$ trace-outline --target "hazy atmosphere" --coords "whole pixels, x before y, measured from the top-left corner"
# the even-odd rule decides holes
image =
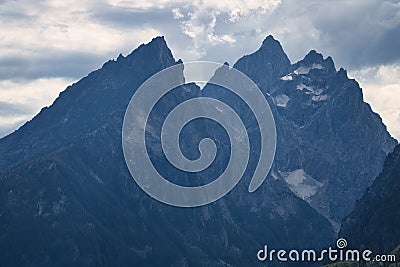
[[[142,43],[148,42],[157,35],[163,35],[176,59],[180,58],[185,62],[194,60],[227,61],[232,64],[244,54],[249,54],[256,50],[267,35],[272,34],[282,45],[292,62],[299,60],[311,49],[333,58],[337,69],[342,67],[348,70],[349,76],[355,78],[363,89],[365,100],[380,114],[392,135],[400,139],[400,2],[372,0],[360,1],[301,1],[290,0],[244,1],[218,1],[214,0],[194,1],[126,1],[122,0],[80,1],[0,1],[0,138],[12,132],[40,111],[42,107],[50,105],[62,90],[93,70],[100,68],[103,63],[121,54],[126,55]]]

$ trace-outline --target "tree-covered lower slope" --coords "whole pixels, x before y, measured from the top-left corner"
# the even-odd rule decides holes
[[[377,253],[381,253],[388,252],[392,249],[400,244],[400,150],[400,146],[397,146],[393,152],[386,159],[382,173],[376,179],[371,187],[367,189],[364,195],[356,204],[353,212],[343,221],[340,236],[346,237],[350,244],[355,247],[364,248],[368,248]]]

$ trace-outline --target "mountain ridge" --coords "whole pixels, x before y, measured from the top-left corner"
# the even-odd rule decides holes
[[[265,243],[276,248],[322,248],[334,241],[335,234],[329,213],[323,214],[325,207],[319,208],[319,203],[336,205],[331,198],[321,198],[330,190],[323,175],[330,163],[354,157],[362,164],[377,159],[376,167],[369,169],[369,177],[378,170],[380,157],[386,156],[383,147],[392,145],[390,139],[374,115],[361,104],[362,96],[353,82],[349,81],[343,70],[333,74],[312,66],[295,73],[301,65],[291,65],[279,42],[271,37],[262,46],[262,50],[238,60],[235,65],[256,82],[265,95],[277,119],[278,147],[275,164],[263,185],[254,193],[248,195],[247,176],[224,199],[197,209],[183,209],[167,206],[152,199],[135,184],[126,167],[121,148],[121,130],[125,108],[137,87],[150,76],[164,68],[182,62],[175,60],[164,39],[160,37],[132,51],[130,55],[106,62],[101,69],[93,72],[64,91],[50,108],[44,109],[29,125],[0,141],[0,151],[4,156],[0,161],[0,206],[1,224],[0,250],[11,256],[0,260],[4,265],[37,266],[106,266],[113,265],[128,266],[134,263],[138,266],[188,266],[260,265],[255,254]],[[364,141],[373,134],[375,141],[366,148],[366,159],[344,147],[359,145],[352,134],[333,130],[332,123],[345,128],[358,116],[353,112],[343,120],[334,117],[341,107],[352,111],[362,111],[358,120],[372,124],[370,129],[361,127],[363,123],[357,124],[365,133]],[[176,101],[206,93],[240,106],[234,97],[212,90],[201,92],[194,85],[178,89],[172,99]],[[307,185],[320,192],[316,197],[297,194]],[[342,140],[338,146],[323,146],[324,137],[332,137],[332,141]],[[195,130],[183,141],[189,144],[199,137]],[[331,176],[341,176],[344,169],[333,166]],[[218,131],[199,125],[205,133],[218,136]],[[300,188],[288,182],[301,179]],[[278,56],[268,49],[269,45],[275,46]],[[335,101],[322,97],[326,91]],[[357,166],[349,165],[353,173],[358,172]],[[350,104],[348,97],[353,94],[357,97]],[[318,92],[325,84],[334,86]],[[379,144],[380,139],[386,141],[385,146]],[[337,191],[343,187],[332,184]],[[352,185],[352,181],[338,179]],[[291,79],[281,79],[289,75]]]

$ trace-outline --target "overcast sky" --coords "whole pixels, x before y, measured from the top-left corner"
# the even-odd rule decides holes
[[[33,117],[42,107],[50,105],[66,86],[86,75],[120,53],[126,55],[142,43],[148,42],[157,35],[163,35],[176,58],[184,61],[207,60],[233,63],[244,54],[249,54],[257,50],[264,38],[271,33],[279,41],[293,63],[305,56],[309,50],[314,49],[326,56],[332,56],[337,68],[342,67],[348,70],[350,76],[356,79],[363,89],[365,100],[380,114],[392,135],[400,140],[400,0],[324,1],[271,0],[257,1],[253,0],[241,1],[237,0],[169,1],[160,0],[156,1],[101,0],[95,1],[75,0],[34,1],[28,0],[0,0],[0,137],[11,132]]]

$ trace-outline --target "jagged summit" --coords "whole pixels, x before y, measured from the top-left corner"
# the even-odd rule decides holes
[[[337,77],[341,79],[348,79],[347,71],[343,68],[340,68],[338,72],[337,73]]]
[[[281,46],[279,41],[275,39],[272,35],[269,35],[263,40],[261,48],[262,47],[267,47],[273,45],[277,45]]]
[[[169,50],[167,43],[164,37],[165,36],[156,36],[158,37],[154,37],[150,42],[146,44],[142,44],[138,49],[140,49],[142,47],[156,48],[167,49]]]
[[[275,39],[272,35],[268,35],[264,40],[261,46],[257,52],[254,53],[259,53],[265,56],[265,57],[269,62],[280,61],[284,61],[286,65],[291,63],[290,62],[279,41]]]
[[[127,56],[123,56],[121,52],[117,58],[117,62],[119,60],[122,60],[126,58],[132,57],[137,51],[157,49],[161,49],[161,51],[168,52],[168,51],[171,53],[170,49],[169,49],[164,37],[165,36],[159,36],[152,38],[152,40],[150,42],[141,44],[139,47],[134,50],[129,54]]]
[[[137,60],[137,57],[142,58],[142,60],[154,61],[161,60],[163,67],[169,66],[175,64],[176,64],[174,57],[165,40],[164,36],[158,36],[154,38],[148,43],[142,44],[136,49],[124,58],[129,62],[132,62],[132,60]]]
[[[317,52],[316,50],[312,50],[304,57],[303,61],[306,62],[319,63],[324,61],[322,54]]]
[[[262,83],[265,83],[264,86],[266,88],[270,87],[272,82],[277,78],[282,76],[288,73],[290,69],[291,63],[288,57],[284,51],[279,41],[275,40],[273,36],[270,35],[266,37],[261,46],[257,51],[249,55],[244,56],[237,61],[233,67],[247,74],[255,81],[262,81]]]
[[[165,39],[166,38],[162,35],[163,36],[157,36],[153,38],[151,42],[149,42],[149,44],[151,43],[155,44],[156,43],[164,43],[162,44],[167,45]]]
[[[322,69],[327,73],[334,74],[336,73],[336,69],[333,61],[331,57],[329,55],[328,57],[324,59],[323,55],[315,50],[311,50],[303,59],[296,63],[296,67],[302,66],[310,68]]]
[[[147,47],[145,46],[152,47],[164,47],[168,48],[168,46],[164,37],[165,36],[155,36],[157,37],[151,38],[153,39],[149,42],[145,44],[141,44],[137,49],[134,50],[138,50],[142,48],[143,47]]]

